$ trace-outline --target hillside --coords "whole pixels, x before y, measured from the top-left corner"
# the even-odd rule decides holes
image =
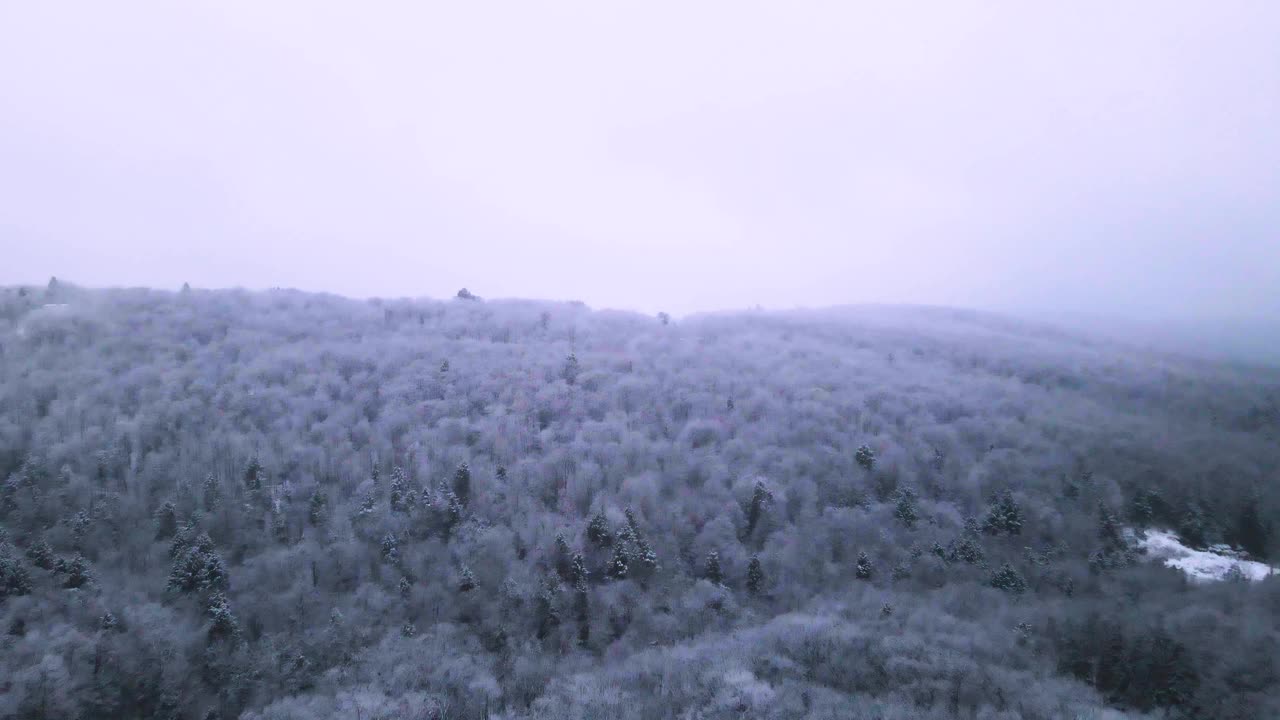
[[[359,301],[302,292],[90,290],[65,285],[3,289],[0,304],[0,718],[298,718],[841,718],[1280,717],[1280,578],[1201,584],[1142,556],[1123,529],[1170,529],[1192,548],[1226,543],[1259,562],[1280,559],[1280,370],[1209,362],[998,316],[939,308],[857,307],[822,311],[722,313],[668,321],[569,303],[467,299]]]

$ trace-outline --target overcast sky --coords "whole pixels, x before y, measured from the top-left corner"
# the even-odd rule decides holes
[[[928,303],[1008,310],[1113,313],[1129,317],[1280,317],[1280,2],[829,2],[425,2],[0,0],[0,283],[42,282],[52,275],[87,285],[295,287],[353,295],[448,296],[464,285],[483,296],[581,299],[593,306],[673,311],[880,302]]]

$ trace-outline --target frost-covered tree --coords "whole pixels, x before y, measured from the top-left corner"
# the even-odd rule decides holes
[[[1104,546],[1110,548],[1120,547],[1125,544],[1120,523],[1115,514],[1107,504],[1100,500],[1098,504],[1098,535]]]
[[[56,560],[55,554],[48,543],[42,536],[32,541],[28,547],[26,554],[32,565],[35,567],[46,570],[51,570],[55,566]]]
[[[465,593],[475,589],[476,585],[476,580],[473,573],[470,568],[464,565],[459,571],[458,591]]]
[[[234,639],[240,635],[239,623],[231,609],[229,602],[222,592],[215,592],[209,597],[206,607],[206,612],[209,619],[208,638],[212,641]]]
[[[469,504],[471,496],[471,471],[468,463],[462,462],[457,468],[454,474],[452,490],[458,501],[461,505],[465,506]]]
[[[930,553],[943,561],[949,561],[947,549],[942,546],[940,542],[935,541],[930,548]]]
[[[657,569],[658,565],[657,555],[650,545],[640,527],[633,510],[629,506],[624,512],[627,522],[627,535],[625,544],[629,553],[629,564],[634,565],[633,570],[638,569],[645,573],[650,573]]]
[[[1021,508],[1013,497],[1012,492],[1007,489],[995,497],[983,521],[982,528],[984,533],[992,535],[1021,535],[1023,523]]]
[[[243,482],[246,489],[253,493],[257,492],[261,490],[264,477],[264,470],[257,456],[255,456],[250,459],[243,476]]]
[[[94,579],[89,567],[89,563],[82,554],[77,553],[70,561],[59,559],[55,566],[55,573],[62,577],[62,587],[69,589],[77,589],[85,587],[93,583]]]
[[[746,585],[748,592],[752,595],[759,595],[763,590],[765,579],[762,564],[757,555],[752,555],[748,565],[747,572]]]
[[[715,550],[710,550],[705,561],[703,575],[706,579],[714,584],[721,584],[724,579],[718,552]]]
[[[610,529],[608,521],[602,511],[591,518],[586,531],[587,540],[598,548],[602,548],[610,546],[613,541],[612,531]]]
[[[773,499],[773,494],[763,480],[757,480],[754,486],[752,495],[747,510],[747,523],[744,537],[751,538]]]
[[[7,547],[0,547],[0,603],[7,598],[29,594],[32,587],[30,573],[20,558],[10,552]]]
[[[1198,502],[1193,501],[1188,503],[1177,526],[1179,536],[1187,545],[1198,548],[1208,546],[1211,534],[1210,523]]]
[[[855,572],[855,578],[862,580],[870,580],[873,576],[875,572],[874,564],[867,553],[864,551],[859,553],[856,563]]]
[[[1154,509],[1149,494],[1144,490],[1140,490],[1135,493],[1130,501],[1128,508],[1128,515],[1130,520],[1139,528],[1143,528],[1149,525],[1154,519]]]
[[[950,543],[945,553],[945,559],[949,562],[962,562],[972,565],[983,565],[985,561],[985,552],[982,547],[979,534],[967,531],[962,533],[960,537]]]
[[[580,364],[576,354],[571,353],[564,361],[561,371],[561,376],[568,385],[574,385],[581,371]]]
[[[169,590],[185,594],[204,594],[226,591],[228,584],[228,571],[220,555],[216,551],[213,542],[206,533],[200,533],[189,540],[183,534],[189,535],[192,531],[189,527],[180,530],[171,549],[173,560],[167,584]]]
[[[563,582],[571,582],[573,553],[563,533],[557,533],[554,542],[555,545],[553,553],[555,566],[557,574]]]
[[[218,509],[221,496],[221,489],[216,477],[212,474],[208,474],[205,478],[202,484],[202,499],[203,507],[206,512],[212,512]]]
[[[389,532],[384,535],[380,543],[381,556],[383,561],[394,564],[399,562],[400,558],[399,551],[399,541],[395,533]]]
[[[545,639],[561,622],[556,596],[556,583],[549,578],[545,578],[535,599],[534,613],[536,620],[536,638],[540,640]]]
[[[1265,559],[1268,555],[1273,533],[1272,524],[1263,518],[1260,508],[1263,501],[1259,492],[1255,488],[1246,499],[1239,511],[1234,530],[1234,541],[1252,556]]]
[[[570,574],[570,583],[576,586],[579,582],[583,583],[587,582],[589,576],[584,557],[579,553],[575,553],[572,558]]]
[[[155,539],[160,540],[166,540],[173,537],[177,530],[178,522],[178,516],[177,509],[173,502],[167,500],[157,510],[154,516],[156,528]]]
[[[70,519],[70,523],[73,543],[74,547],[78,549],[81,548],[84,539],[91,527],[93,521],[88,512],[84,510],[80,510]]]
[[[629,574],[629,562],[626,548],[620,543],[615,545],[613,555],[607,567],[606,573],[611,579],[620,580],[627,578]]]
[[[590,640],[590,621],[589,590],[584,567],[583,572],[575,577],[573,584],[574,600],[574,614],[578,629],[577,641],[580,647],[587,647]],[[576,560],[581,561],[580,555]]]
[[[900,488],[895,505],[894,517],[901,522],[909,529],[913,529],[918,521],[919,517],[916,501],[916,494],[909,488]]]
[[[1014,594],[1023,594],[1027,589],[1027,584],[1024,578],[1008,563],[1003,563],[1000,568],[993,572],[988,583],[993,587]]]
[[[404,468],[396,466],[391,470],[389,492],[389,500],[391,511],[407,513],[411,511],[417,497],[410,487]]]
[[[450,490],[446,488],[440,498],[444,502],[443,515],[443,529],[446,539],[450,536],[453,530],[460,525],[465,515],[465,509],[460,499]]]
[[[308,502],[308,520],[311,525],[318,527],[324,525],[328,516],[328,509],[329,507],[328,496],[317,488],[312,494]]]
[[[1088,561],[1089,569],[1096,573],[1132,565],[1136,560],[1135,553],[1121,537],[1103,529],[1103,542],[1090,553]],[[1107,519],[1103,517],[1104,524]]]
[[[857,448],[854,457],[857,464],[862,467],[865,471],[870,472],[874,469],[877,457],[875,451],[869,446],[864,444]]]

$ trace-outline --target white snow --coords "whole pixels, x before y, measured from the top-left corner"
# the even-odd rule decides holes
[[[1144,537],[1134,537],[1137,546],[1145,550],[1149,558],[1163,561],[1164,565],[1180,570],[1193,580],[1205,582],[1225,580],[1233,567],[1238,567],[1244,578],[1253,581],[1261,580],[1274,573],[1275,569],[1263,563],[1234,557],[1228,548],[1215,546],[1214,551],[1203,551],[1190,548],[1181,543],[1175,533],[1168,530],[1147,530]]]

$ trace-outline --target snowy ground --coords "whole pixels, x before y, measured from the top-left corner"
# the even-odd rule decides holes
[[[1149,558],[1162,561],[1167,566],[1181,570],[1193,580],[1202,581],[1218,581],[1226,579],[1233,566],[1238,566],[1243,576],[1250,580],[1260,580],[1277,571],[1263,563],[1241,559],[1219,552],[1197,550],[1184,546],[1173,532],[1162,530],[1147,530],[1144,537],[1134,537],[1137,547],[1145,549]]]

